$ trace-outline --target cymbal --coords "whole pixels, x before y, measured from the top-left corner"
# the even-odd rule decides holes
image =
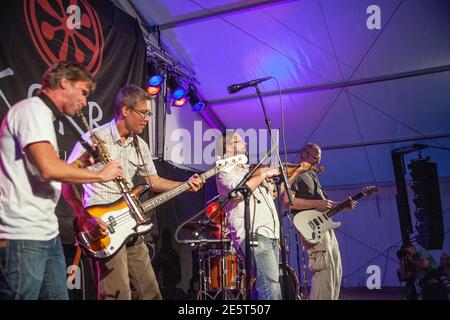
[[[207,223],[200,221],[191,221],[184,225],[183,228],[190,229],[188,230],[194,231],[198,230],[203,227],[205,230],[209,231],[214,232],[219,230],[219,226],[216,225],[210,222],[211,223]]]

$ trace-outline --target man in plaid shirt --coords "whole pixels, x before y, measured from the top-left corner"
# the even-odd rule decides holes
[[[153,191],[164,192],[175,188],[183,183],[166,179],[159,177],[152,160],[149,148],[145,141],[136,135],[142,133],[152,115],[150,103],[151,97],[142,89],[132,85],[122,87],[116,96],[114,105],[115,111],[115,118],[110,122],[94,130],[97,137],[103,141],[112,159],[120,161],[123,169],[125,179],[129,182],[137,175],[142,176],[151,187]],[[133,299],[158,299],[162,298],[146,245],[141,236],[133,238],[111,258],[107,260],[95,261],[94,266],[94,274],[98,274],[98,299],[128,300]],[[101,235],[107,235],[107,230],[105,223],[99,219],[87,218],[82,208],[98,204],[106,204],[116,201],[121,197],[121,193],[114,182],[102,183],[84,184],[83,206],[72,197],[67,199],[77,215],[79,224],[89,224]],[[192,191],[198,191],[202,186],[204,182],[198,174],[194,174],[188,181]],[[79,142],[74,148],[68,160],[74,159],[83,151]],[[102,165],[98,164],[89,167],[90,170],[99,170]],[[138,140],[139,150],[136,146],[135,139]],[[88,132],[85,139],[89,138]]]

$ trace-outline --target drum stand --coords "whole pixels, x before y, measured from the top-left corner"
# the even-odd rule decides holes
[[[196,300],[207,300],[209,297],[210,301],[216,299],[208,293],[207,290],[210,281],[209,274],[209,266],[208,262],[209,256],[208,256],[201,252],[201,245],[199,245],[197,250],[198,254],[199,264],[199,289]]]
[[[306,250],[303,244],[300,239],[299,235],[295,228],[293,228],[295,232],[297,260],[298,273],[298,277],[296,279],[298,283],[298,287],[295,293],[295,300],[308,300],[307,283],[307,270],[305,254]],[[288,228],[290,234],[293,225],[292,218],[292,213],[290,209],[285,212],[284,216],[286,216],[289,221],[290,228]],[[295,271],[286,263],[286,268],[283,272],[283,278],[287,276],[287,270],[291,269],[291,273],[292,271],[295,275]],[[286,250],[284,255],[288,254],[289,249],[285,246],[282,250]],[[280,266],[284,268],[283,264],[280,262]],[[302,259],[300,263],[300,255]],[[291,238],[289,234],[289,239]],[[286,282],[283,284],[286,285]]]
[[[225,253],[224,245],[222,242],[220,253],[220,260],[218,273],[220,288],[216,291],[210,290],[211,278],[211,268],[210,263],[211,259],[214,255],[212,248],[205,248],[203,252],[201,246],[197,248],[199,263],[199,290],[197,296],[197,300],[216,300],[221,294],[221,300],[238,300],[243,293],[240,287],[241,281],[241,277],[239,273],[240,269],[237,265],[238,271],[236,269],[237,279],[234,279],[236,284],[236,289],[231,289],[227,284],[228,272],[231,272],[230,276],[233,276],[233,270],[228,270],[226,263],[227,262],[226,258],[230,253]],[[233,293],[233,290],[238,290],[237,294]]]
[[[307,282],[308,284],[307,275],[307,270],[305,254],[306,250],[302,242],[301,244],[302,258],[302,269],[303,273],[302,274],[302,278],[303,278],[301,282],[302,284],[302,288],[300,291],[300,299],[303,300],[308,300],[308,293]],[[299,239],[299,235],[298,234],[296,235],[297,239],[297,247],[298,245]]]
[[[298,274],[301,279],[300,283],[300,287],[299,300],[308,300],[308,290],[307,283],[308,285],[307,274],[306,256],[305,255],[306,249],[300,239],[300,235],[294,227],[295,232],[296,246],[297,258]],[[292,214],[290,209],[287,214],[291,226],[293,226],[292,219]],[[301,256],[301,264],[300,261],[299,256]]]

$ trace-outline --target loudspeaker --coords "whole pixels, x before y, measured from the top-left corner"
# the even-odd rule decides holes
[[[416,219],[417,242],[423,247],[428,250],[437,249],[442,249],[444,238],[444,233],[443,214],[441,202],[439,183],[437,168],[437,164],[433,162],[432,163],[429,157],[422,159],[414,160],[407,166],[410,170],[410,174],[413,179],[411,186],[415,194],[413,201],[416,205],[416,209],[415,213]]]

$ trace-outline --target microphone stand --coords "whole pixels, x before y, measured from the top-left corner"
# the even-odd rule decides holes
[[[240,192],[244,198],[244,218],[245,240],[245,273],[246,277],[245,286],[245,295],[244,299],[248,299],[250,295],[251,265],[252,258],[250,245],[250,195],[252,194],[252,190],[246,185],[246,183],[263,163],[272,153],[277,146],[275,143],[272,147],[258,163],[253,169],[248,172],[234,189],[230,191],[226,197],[218,200],[220,204],[219,208],[211,215],[207,221],[208,224],[214,219],[217,214],[223,210],[227,203],[237,196],[237,193]],[[181,240],[178,238],[178,234],[184,224],[182,224],[177,229],[175,233],[175,238],[178,243],[183,243],[187,244],[192,243],[191,241]],[[206,208],[198,212],[195,216],[203,214],[206,210]]]
[[[281,217],[282,210],[281,209],[281,187],[277,184],[278,210],[280,230],[280,241],[281,261],[281,265],[283,273],[283,277],[284,297],[287,297],[287,281],[288,273],[287,275],[286,256],[286,249],[284,235],[284,230],[283,221]],[[289,202],[292,207],[293,204],[293,197],[292,197],[290,184],[284,167],[282,164],[279,153],[279,149],[277,148],[275,153],[279,166],[279,170],[281,174],[281,183],[283,183],[288,196]],[[277,145],[274,140],[271,126],[271,122],[267,114],[265,106],[262,98],[262,94],[257,84],[256,83],[255,87],[257,94],[259,98],[264,115],[266,124],[268,129],[272,144]]]

